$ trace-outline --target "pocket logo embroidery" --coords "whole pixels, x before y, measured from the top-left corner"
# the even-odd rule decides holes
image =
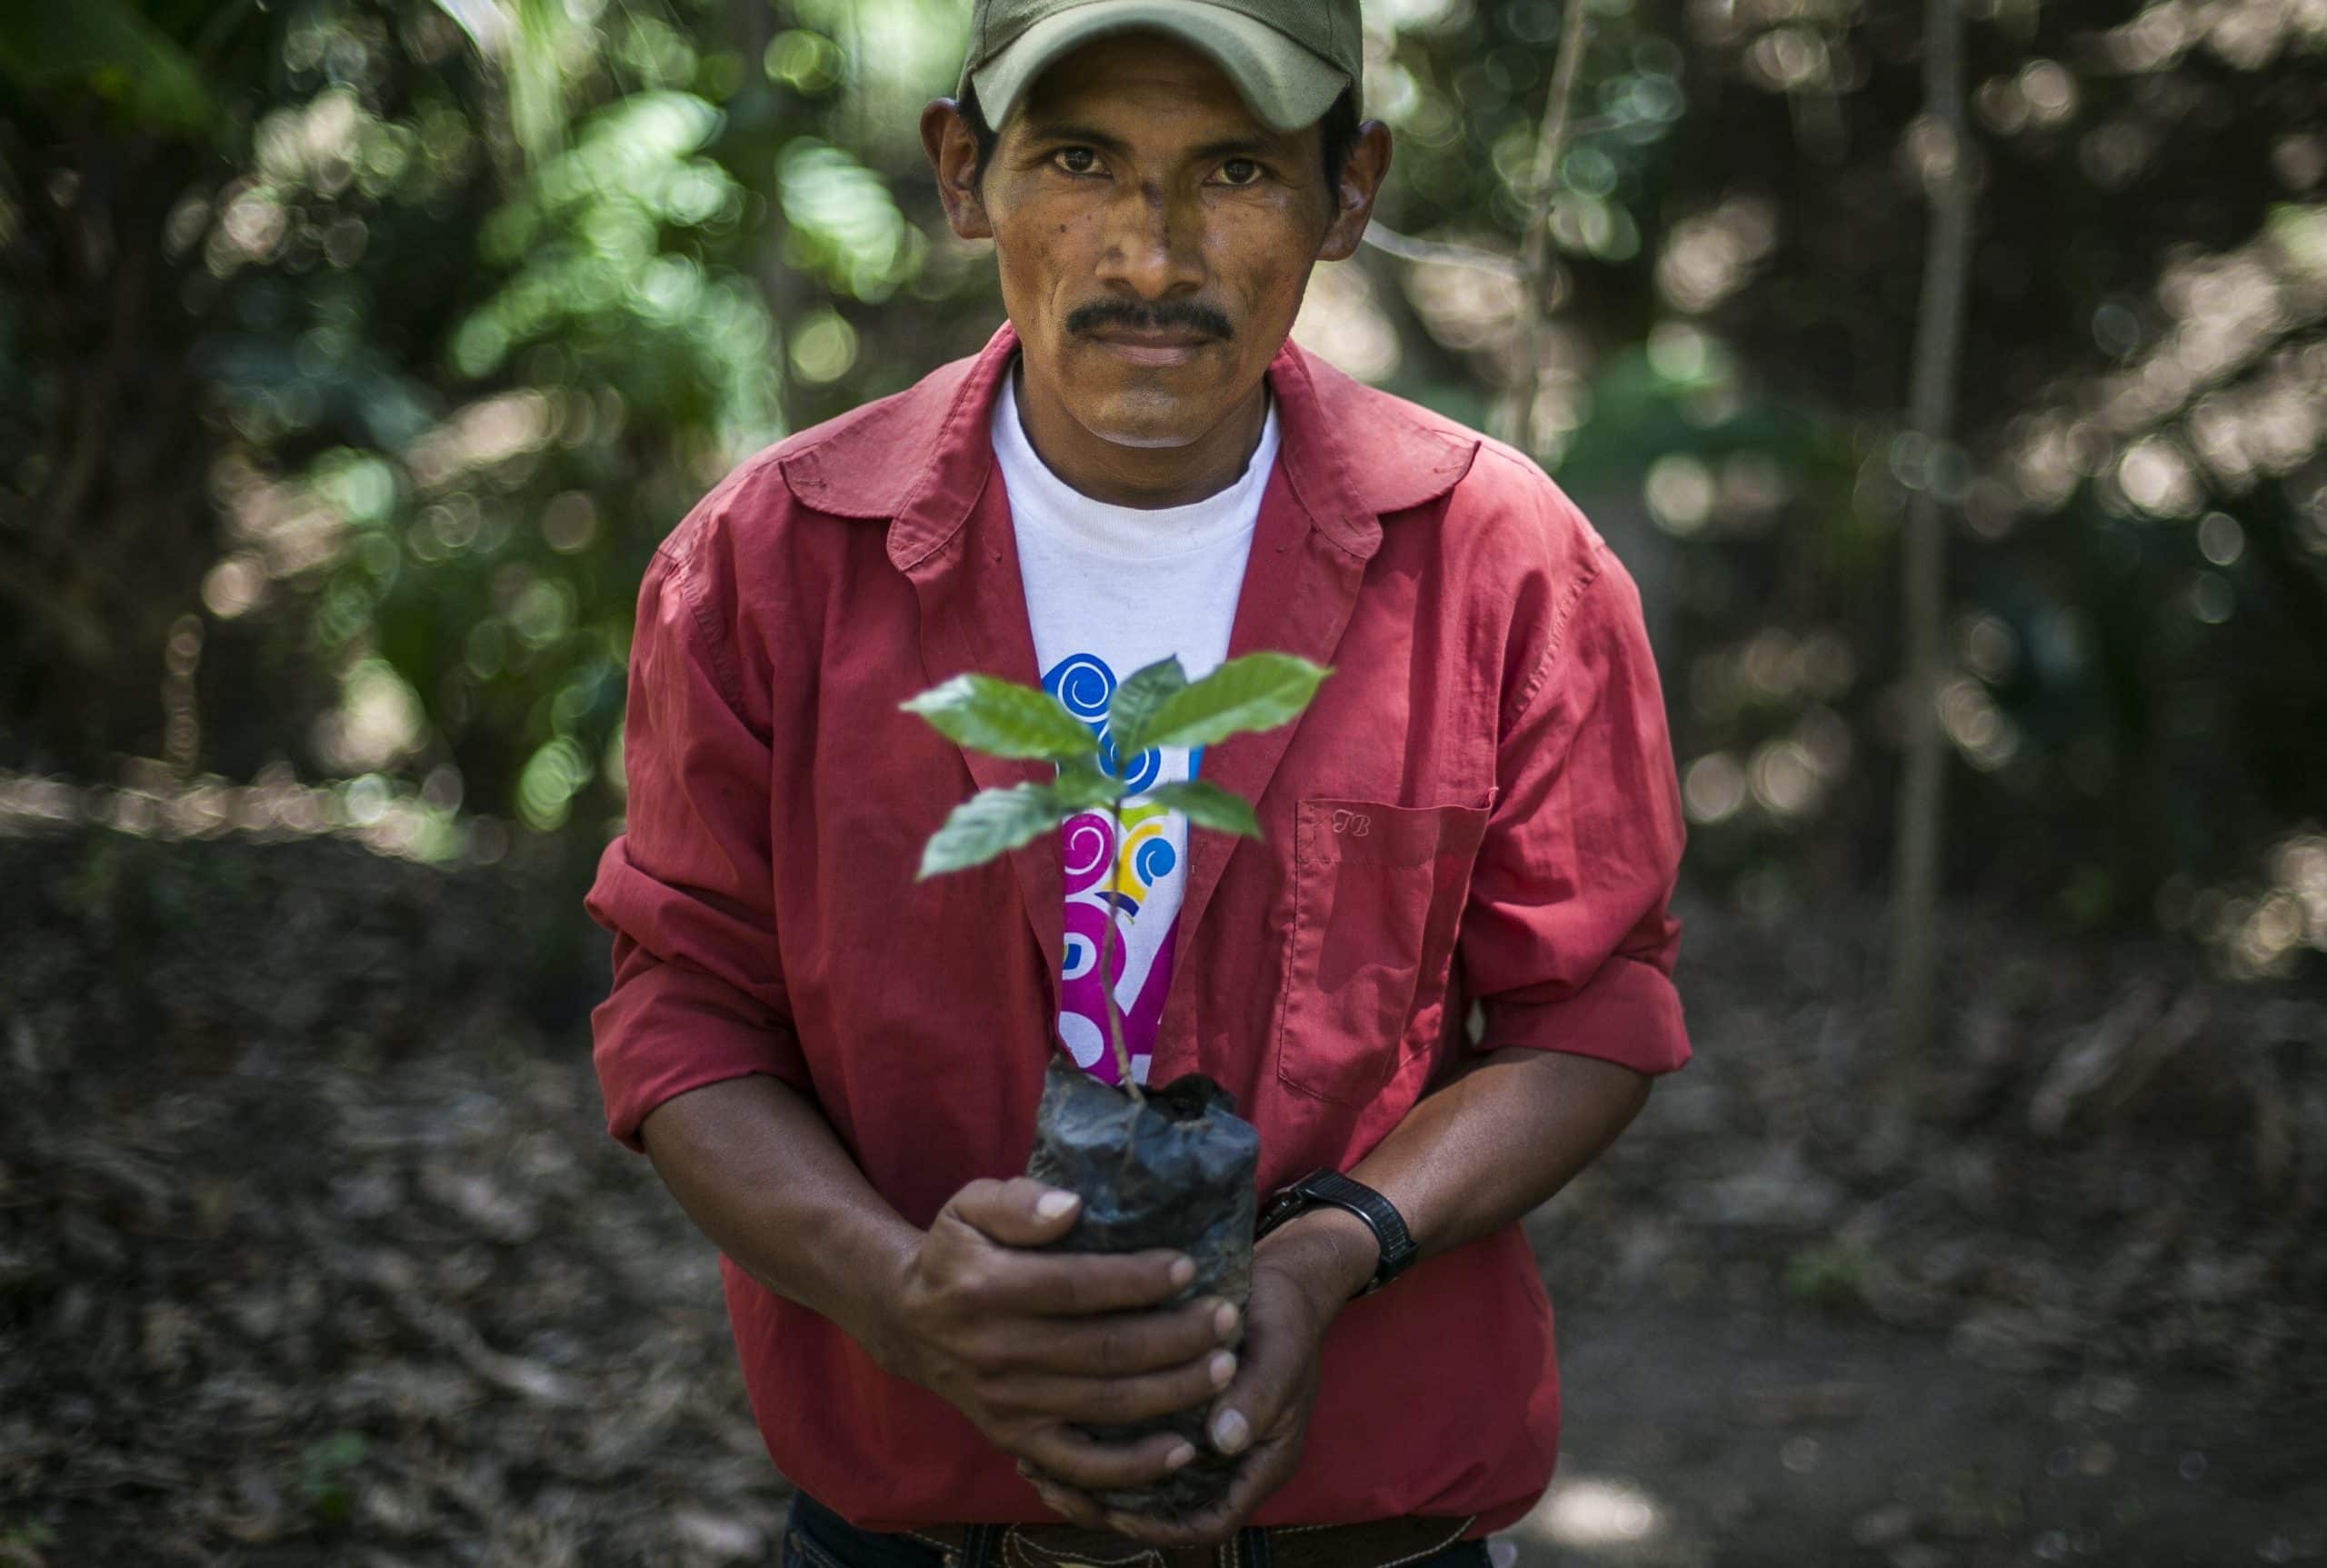
[[[1370,831],[1371,815],[1337,808],[1331,814],[1331,830],[1335,834],[1360,837],[1366,836]]]

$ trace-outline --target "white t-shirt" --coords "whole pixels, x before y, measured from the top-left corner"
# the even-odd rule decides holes
[[[1097,502],[1069,487],[1042,463],[1019,422],[1014,369],[994,403],[990,434],[1010,504],[1032,634],[1044,686],[1099,732],[1118,681],[1147,664],[1176,654],[1192,683],[1224,661],[1259,507],[1278,449],[1278,423],[1272,400],[1258,445],[1243,475],[1223,491],[1191,504],[1150,510]],[[1119,861],[1120,892],[1109,962],[1134,1079],[1144,1084],[1172,971],[1187,859],[1187,819],[1135,794],[1123,804],[1124,842],[1118,850],[1104,811],[1080,814],[1061,827],[1066,902],[1059,1037],[1078,1064],[1110,1084],[1120,1077],[1109,1044],[1097,954],[1108,916],[1110,861]],[[1145,752],[1122,773],[1140,789],[1198,775],[1203,747]]]

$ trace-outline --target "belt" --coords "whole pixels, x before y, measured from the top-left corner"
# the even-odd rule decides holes
[[[1268,1568],[1391,1568],[1424,1560],[1453,1545],[1477,1517],[1410,1515],[1381,1521],[1342,1524],[1263,1526]],[[1152,1547],[1111,1532],[1064,1524],[1036,1523],[1000,1527],[994,1568],[1259,1568],[1252,1553],[1237,1538],[1217,1546]],[[971,1526],[922,1526],[903,1533],[944,1553],[948,1568],[958,1568],[964,1559]]]

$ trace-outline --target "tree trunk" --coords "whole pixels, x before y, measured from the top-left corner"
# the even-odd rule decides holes
[[[1524,359],[1501,422],[1501,437],[1533,456],[1533,410],[1540,388],[1548,292],[1554,263],[1550,245],[1549,221],[1568,132],[1570,105],[1583,52],[1587,23],[1586,0],[1567,0],[1559,45],[1539,135],[1528,224],[1523,238],[1521,337]]]
[[[1965,125],[1962,57],[1962,0],[1927,0],[1924,58],[1926,115],[1943,129],[1942,148],[1924,175],[1931,215],[1912,375],[1911,426],[1923,439],[1923,468],[1910,494],[1902,564],[1909,723],[1905,764],[1895,805],[1892,988],[1894,1061],[1904,1076],[1927,1056],[1938,1020],[1939,889],[1945,751],[1938,708],[1945,585],[1944,519],[1933,487],[1951,438],[1971,239],[1972,165]]]

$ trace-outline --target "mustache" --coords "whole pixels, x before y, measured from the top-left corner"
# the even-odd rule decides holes
[[[1065,318],[1064,328],[1069,334],[1083,335],[1111,326],[1149,331],[1188,329],[1225,340],[1233,337],[1233,324],[1217,308],[1193,301],[1176,300],[1148,304],[1128,300],[1101,300],[1077,308]]]

